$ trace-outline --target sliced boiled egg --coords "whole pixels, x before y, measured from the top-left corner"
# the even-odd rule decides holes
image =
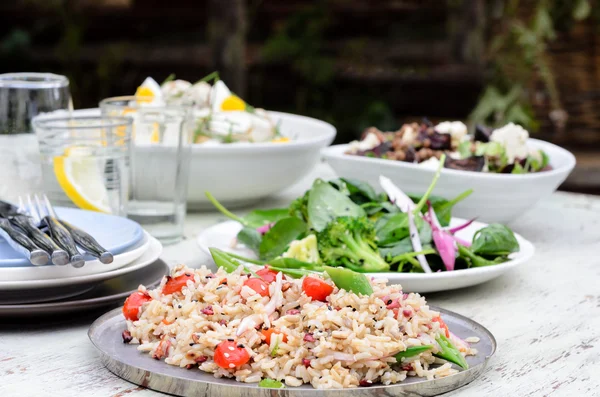
[[[223,111],[246,111],[246,103],[240,98],[231,92],[228,88],[223,81],[219,80],[213,85],[211,95],[212,109],[214,112]]]
[[[159,84],[152,78],[148,76],[143,82],[137,89],[135,94],[136,98],[136,102],[139,104],[153,104],[158,102],[162,102],[163,97],[161,88]]]

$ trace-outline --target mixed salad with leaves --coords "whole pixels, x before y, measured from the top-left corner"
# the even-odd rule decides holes
[[[468,134],[467,126],[459,121],[447,121],[434,125],[425,119],[422,123],[413,123],[405,124],[396,132],[383,132],[374,127],[366,130],[361,141],[350,142],[347,154],[417,163],[424,167],[437,168],[442,154],[446,154],[443,165],[447,168],[470,171],[521,174],[545,171],[551,169],[548,156],[543,150],[531,148],[526,144],[530,134],[525,129],[512,123],[497,129],[493,129],[477,125],[474,134]]]
[[[282,271],[286,269],[301,269],[322,272],[325,266],[344,267],[357,272],[386,272],[390,271],[426,273],[458,270],[499,264],[508,260],[509,255],[519,251],[519,244],[513,232],[504,225],[492,224],[477,231],[470,242],[462,239],[455,234],[470,225],[472,220],[454,227],[449,227],[453,207],[470,194],[469,190],[450,200],[430,195],[440,176],[442,161],[427,192],[421,196],[405,194],[387,178],[380,176],[380,183],[385,193],[378,194],[372,186],[363,182],[342,178],[329,181],[316,179],[311,188],[285,208],[252,211],[243,218],[232,213],[207,192],[207,197],[224,215],[241,223],[243,227],[237,236],[237,241],[252,250],[258,259],[246,258],[231,254],[235,258],[257,264],[267,264]]]
[[[139,102],[148,106],[155,105],[189,105],[193,110],[196,121],[196,127],[194,137],[194,143],[201,144],[216,144],[244,142],[248,143],[259,142],[288,142],[289,138],[282,136],[279,127],[264,109],[253,107],[231,91],[219,77],[218,72],[213,72],[195,83],[175,78],[172,74],[160,85],[149,76],[138,88],[135,95]]]

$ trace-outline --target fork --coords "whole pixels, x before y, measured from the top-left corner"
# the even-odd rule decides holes
[[[106,264],[112,263],[114,259],[113,254],[104,248],[88,233],[61,219],[58,219],[50,202],[46,195],[43,195],[43,200],[48,214],[49,214],[61,225],[69,232],[76,245],[80,247],[85,251],[98,259],[101,263]],[[36,196],[36,202],[40,201]]]
[[[38,246],[50,254],[52,262],[55,265],[63,266],[68,264],[70,260],[68,253],[56,244],[54,240],[40,230],[39,230],[37,226],[40,222],[40,217],[32,203],[30,195],[27,195],[27,199],[29,206],[29,210],[25,205],[22,197],[19,197],[19,206],[16,213],[13,214],[10,218],[11,222],[23,230],[32,241]]]
[[[67,252],[70,258],[70,262],[73,267],[78,268],[83,267],[85,263],[85,260],[83,256],[76,247],[74,239],[69,232],[58,220],[54,210],[50,204],[48,199],[45,195],[43,196],[45,205],[42,205],[38,196],[34,194],[35,207],[40,219],[40,224],[47,226],[49,231],[50,235],[58,245]]]

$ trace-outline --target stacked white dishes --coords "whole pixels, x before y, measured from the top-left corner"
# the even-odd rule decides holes
[[[156,284],[168,271],[168,266],[158,259],[163,251],[161,243],[144,231],[140,225],[128,219],[100,213],[75,209],[56,207],[56,212],[59,218],[89,233],[107,250],[115,256],[111,264],[103,264],[91,256],[86,256],[86,264],[80,268],[52,265],[34,266],[0,237],[0,316],[13,316],[34,315],[40,313],[64,312],[108,305],[124,300],[140,284]]]

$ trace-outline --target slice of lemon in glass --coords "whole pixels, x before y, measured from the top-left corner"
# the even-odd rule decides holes
[[[53,166],[55,175],[59,184],[65,193],[78,208],[107,213],[111,213],[111,209],[108,203],[108,196],[104,181],[103,170],[99,167],[97,159],[92,153],[91,148],[81,147],[71,147],[66,149],[63,156],[56,156],[53,160]]]

